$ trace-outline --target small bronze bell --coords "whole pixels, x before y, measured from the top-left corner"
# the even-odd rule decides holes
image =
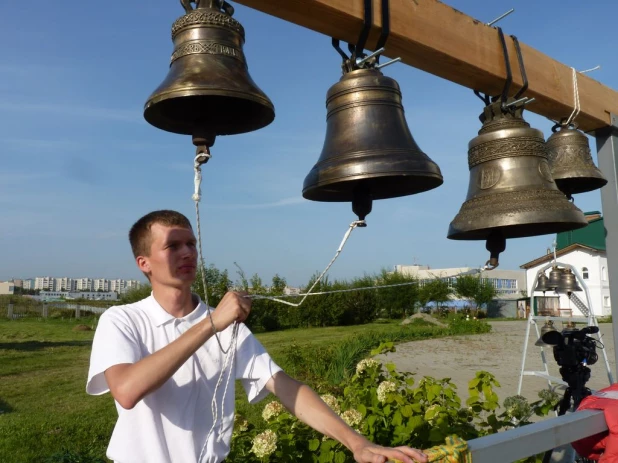
[[[562,277],[564,272],[564,269],[557,267],[553,267],[550,272],[548,281],[547,286],[552,290],[557,292],[561,292],[563,288],[563,281]]]
[[[573,272],[569,269],[565,269],[562,276],[561,287],[563,292],[565,292],[570,295],[572,292],[581,291],[583,290],[579,285]]]
[[[548,285],[548,279],[545,273],[541,273],[538,278],[536,287],[535,287],[534,291],[540,291],[544,293],[551,290],[551,289]]]
[[[536,346],[545,346],[549,345],[547,344],[543,341],[543,336],[547,333],[551,331],[557,331],[554,325],[552,320],[547,320],[541,329],[541,333],[539,338],[535,343]]]
[[[302,193],[304,198],[315,201],[336,202],[352,202],[354,212],[362,219],[371,211],[371,200],[391,198],[423,192],[440,186],[443,182],[440,169],[417,145],[410,132],[405,119],[400,88],[395,80],[384,75],[376,68],[347,70],[338,83],[330,88],[327,94],[327,128],[323,149],[318,161],[305,178]]]
[[[492,253],[488,264],[494,267],[498,265],[498,254],[504,250],[506,239],[535,236],[571,230],[586,226],[587,222],[581,210],[574,206],[556,186],[548,164],[543,133],[531,127],[522,117],[523,107],[514,105],[514,99],[510,98],[504,102],[497,101],[486,106],[480,120],[484,123],[477,136],[469,142],[468,161],[470,172],[469,188],[466,200],[450,225],[447,238],[458,240],[487,240],[486,248]]]
[[[587,137],[574,126],[570,128],[564,125],[555,125],[552,129],[553,134],[548,139],[546,144],[552,175],[557,186],[569,199],[574,194],[586,192],[598,189],[604,186],[607,182],[601,171],[594,165]],[[559,126],[560,130],[556,131]]]
[[[222,0],[199,0],[192,2],[182,0],[187,13],[176,20],[171,28],[174,47],[168,75],[145,103],[144,116],[148,122],[159,129],[175,133],[197,136],[213,143],[215,136],[244,133],[262,128],[274,121],[274,107],[270,100],[258,87],[250,77],[243,49],[245,34],[242,25],[232,17],[233,8]],[[196,3],[196,9],[192,9],[190,3]]]

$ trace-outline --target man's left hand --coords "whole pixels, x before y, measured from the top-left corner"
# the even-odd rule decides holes
[[[384,447],[368,442],[368,443],[354,450],[354,457],[357,463],[383,463],[391,461],[405,463],[428,463],[427,456],[419,450],[403,446],[392,448]]]

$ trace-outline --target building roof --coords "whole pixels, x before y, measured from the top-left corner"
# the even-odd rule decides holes
[[[584,213],[588,221],[588,225],[582,228],[575,230],[558,233],[556,237],[556,251],[569,247],[574,244],[579,244],[593,249],[605,251],[606,247],[605,239],[606,235],[606,231],[604,225],[604,219],[598,211]]]
[[[600,249],[593,247],[577,243],[574,243],[560,249],[556,248],[556,257],[568,254],[573,251],[578,250],[585,250],[593,252],[600,252],[604,253],[606,249]],[[547,254],[521,265],[520,268],[524,269],[528,269],[553,260],[554,256],[552,252],[548,252]]]

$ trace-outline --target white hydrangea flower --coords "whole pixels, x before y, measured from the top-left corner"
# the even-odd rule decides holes
[[[363,372],[368,368],[373,368],[379,366],[380,364],[381,363],[376,360],[371,358],[367,358],[362,360],[357,364],[356,369],[357,374],[361,374]]]
[[[280,415],[284,410],[284,408],[282,404],[276,401],[272,401],[265,406],[262,415],[263,419],[267,422],[276,417]]]
[[[338,414],[340,413],[340,407],[337,400],[334,396],[327,394],[325,395],[320,396],[323,401],[334,411]]]
[[[276,449],[277,437],[275,433],[271,430],[265,430],[265,431],[255,436],[253,440],[253,445],[251,451],[259,458],[263,458],[273,453]]]
[[[341,416],[342,418],[349,426],[354,427],[360,424],[362,420],[362,414],[358,411],[354,409],[349,409],[351,410],[346,410]]]
[[[380,402],[384,402],[387,398],[387,394],[391,392],[395,392],[397,388],[396,384],[394,382],[388,381],[384,381],[379,384],[379,385],[377,389],[377,395],[378,399]]]

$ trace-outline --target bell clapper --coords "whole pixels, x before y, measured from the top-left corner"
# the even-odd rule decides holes
[[[489,235],[486,242],[486,248],[490,253],[490,259],[486,262],[486,266],[487,270],[492,270],[499,266],[499,254],[505,250],[506,246],[506,240],[502,232],[498,229],[494,229]]]
[[[216,136],[213,134],[205,131],[198,134],[194,134],[192,139],[193,143],[196,147],[195,163],[198,165],[205,164],[211,158],[210,147],[214,145],[214,143]]]
[[[362,185],[356,187],[353,192],[352,209],[355,214],[359,217],[358,227],[366,227],[365,217],[371,212],[372,208],[372,199],[369,190],[367,186]]]

